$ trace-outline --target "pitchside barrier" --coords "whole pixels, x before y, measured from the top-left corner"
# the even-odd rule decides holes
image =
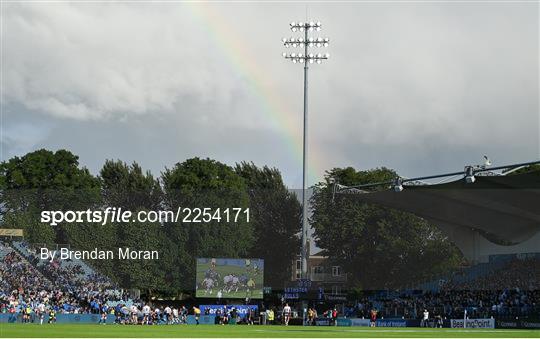
[[[450,327],[453,328],[481,328],[479,329],[495,328],[495,319],[491,318],[487,319],[466,319],[466,321],[463,319],[451,319],[450,322]]]
[[[93,323],[97,324],[100,319],[100,315],[96,314],[57,314],[56,316],[57,320],[56,323],[84,323],[89,324]],[[13,315],[11,314],[0,314],[0,323],[22,323],[22,314],[17,314]],[[201,315],[199,321],[200,324],[215,324],[215,316],[211,315]],[[188,315],[187,320],[187,324],[196,324],[195,315]],[[107,315],[107,324],[113,324],[115,320],[115,315]],[[39,323],[40,321],[39,317],[34,316],[32,323]],[[49,316],[45,315],[43,323],[47,324]]]
[[[315,321],[314,320],[316,326],[330,326],[331,324],[331,319],[327,318],[316,318]]]
[[[519,320],[521,319],[517,319],[515,320],[496,320],[496,328],[511,329],[540,329],[540,319],[527,319]]]
[[[215,316],[213,315],[201,315],[199,319],[199,324],[210,325],[212,325],[216,323]],[[192,325],[197,323],[194,315],[188,315],[186,321],[188,325]]]
[[[370,321],[369,319],[351,318],[338,318],[337,321],[337,326],[355,326],[366,327],[370,326]]]
[[[100,319],[100,314],[57,314],[56,316],[57,320],[56,323],[84,323],[89,324],[93,323],[97,324]],[[11,314],[0,314],[0,323],[22,323],[22,314],[17,314],[13,315]],[[199,324],[215,324],[215,315],[201,315],[199,319]],[[187,324],[196,324],[196,320],[194,315],[187,315]],[[115,320],[115,315],[107,315],[107,324],[113,324]],[[34,315],[32,323],[39,323],[40,321],[39,317],[35,316]],[[45,315],[43,323],[47,324],[49,316]]]
[[[226,308],[228,310],[236,309],[238,315],[242,317],[246,316],[250,310],[253,310],[257,315],[258,313],[258,305],[200,305],[199,307],[200,309],[202,314],[206,314],[207,311],[210,315],[212,315],[216,314],[217,310],[222,311]]]
[[[57,323],[98,323],[100,319],[100,314],[56,314]],[[22,314],[17,314],[14,315],[10,314],[0,314],[0,323],[20,323],[22,320]],[[115,319],[115,315],[107,315],[107,323],[113,323]],[[39,317],[35,316],[32,318],[34,323],[39,323],[40,321]],[[49,317],[46,315],[43,322],[45,325],[48,321]]]
[[[494,320],[496,319],[467,319],[465,328],[491,329],[495,328],[508,329],[540,329],[540,319]],[[100,315],[96,314],[57,314],[57,323],[76,323],[97,324],[100,319]],[[420,327],[420,320],[414,319],[379,319],[375,322],[377,327]],[[358,318],[337,318],[337,326],[355,326],[366,327],[370,326],[370,320]],[[22,315],[18,314],[13,315],[5,313],[0,315],[0,323],[21,323]],[[444,321],[444,327],[460,328],[464,328],[464,319],[452,319]],[[215,315],[201,315],[199,319],[199,324],[215,324]],[[333,325],[330,319],[326,318],[317,318],[315,324],[321,326],[328,326]],[[290,325],[302,325],[302,318],[291,319]],[[188,315],[187,320],[187,324],[196,324],[195,315]],[[108,325],[114,323],[115,315],[107,315],[107,321]],[[40,321],[38,317],[34,316],[33,323],[39,323]],[[44,318],[44,325],[48,320],[48,314]],[[429,323],[431,327],[435,324]]]
[[[540,329],[540,319],[535,319],[497,320],[490,318],[486,318],[484,319],[467,319],[465,324],[464,319],[458,319],[444,320],[443,327],[460,328],[476,328],[483,329],[504,328],[527,329]],[[379,319],[375,322],[377,327],[420,327],[421,323],[420,320],[414,319]],[[355,326],[366,327],[370,326],[370,319],[353,318],[337,318],[337,326]],[[317,319],[317,325],[331,325],[331,322],[326,318]],[[435,320],[428,321],[428,327],[435,327]]]
[[[411,319],[407,320],[403,319],[379,319],[375,322],[377,327],[416,327],[420,326],[420,321],[415,319]],[[371,323],[369,319],[353,318],[337,318],[337,326],[348,326],[369,327]]]

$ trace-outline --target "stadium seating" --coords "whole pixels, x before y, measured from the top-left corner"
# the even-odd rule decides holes
[[[59,260],[54,263],[59,266],[58,269],[69,272],[73,279],[80,281],[89,280],[87,279],[93,278],[99,275],[96,271],[83,261],[78,259],[72,259],[68,260]],[[52,264],[47,260],[41,260],[35,250],[30,247],[26,242],[18,241],[13,243],[13,247],[21,254],[32,262],[41,272]]]
[[[451,282],[455,284],[464,284],[489,275],[505,267],[515,256],[499,256],[497,257],[491,257],[488,263],[481,263],[468,267],[463,268],[450,274],[440,276],[430,281],[423,283],[417,285],[414,289],[420,290],[437,291],[446,283]]]
[[[530,256],[524,259],[515,257],[494,257],[491,262],[466,269],[450,278],[443,284],[437,284],[436,289],[367,292],[354,304],[345,305],[349,316],[368,318],[370,310],[377,309],[381,318],[395,318],[418,319],[426,308],[433,315],[440,315],[444,318],[463,318],[465,310],[470,317],[486,318],[493,317],[506,317],[537,316],[540,312],[540,257]],[[34,251],[25,242],[0,243],[0,304],[5,304],[17,299],[23,303],[27,300],[47,300],[62,313],[99,313],[102,304],[112,308],[137,305],[138,301],[131,300],[123,291],[113,288],[112,284],[82,261],[74,260],[51,263],[37,259]]]
[[[12,253],[13,249],[5,244],[1,242],[0,243],[0,261],[2,261],[6,255],[7,256],[11,251]]]

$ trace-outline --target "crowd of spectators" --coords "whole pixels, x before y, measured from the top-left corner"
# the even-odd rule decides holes
[[[446,290],[502,290],[506,288],[516,288],[525,291],[531,291],[540,290],[540,259],[536,258],[514,259],[500,269],[478,278],[470,281],[456,283],[452,281],[447,282],[442,286]]]
[[[459,283],[448,281],[435,291],[409,291],[367,294],[355,303],[344,308],[344,316],[369,318],[372,311],[377,309],[379,317],[394,318],[419,319],[427,309],[433,316],[440,316],[447,319],[468,317],[476,318],[527,316],[539,317],[540,313],[540,258],[531,258],[521,260],[515,259],[497,271],[475,279]],[[108,314],[115,314],[117,321],[122,322],[126,319],[136,322],[145,316],[144,303],[130,301],[126,294],[115,288],[108,279],[96,273],[86,271],[76,263],[65,266],[57,262],[38,261],[32,254],[24,257],[7,244],[0,242],[0,309],[0,313],[17,313],[27,308],[38,309],[41,304],[57,313],[84,313],[103,314],[105,309]],[[176,323],[184,321],[185,309],[164,308],[154,307],[147,319],[146,323],[158,323],[162,321]],[[133,318],[133,312],[137,312],[137,317]]]
[[[393,298],[379,298],[375,300],[366,300],[355,308],[357,315],[367,317],[370,309],[375,308],[381,312],[381,316],[392,317],[419,318],[425,309],[434,315],[439,315],[445,318],[462,318],[466,315],[471,318],[507,317],[514,316],[525,316],[538,315],[540,311],[540,291],[524,291],[517,289],[506,289],[499,291],[493,291],[441,290],[436,292],[406,293]]]
[[[34,267],[13,250],[4,244],[1,244],[0,252],[5,254],[0,263],[0,291],[4,291],[12,287],[16,287],[19,293],[23,293],[30,290],[35,290],[36,288],[51,289],[53,286],[51,282],[43,277]]]
[[[45,304],[48,310],[52,310],[56,313],[99,313],[103,305],[112,303],[117,304],[122,300],[128,300],[126,294],[112,288],[112,283],[100,275],[94,274],[84,277],[77,270],[73,271],[54,262],[42,267],[33,265],[31,261],[35,258],[25,258],[6,244],[0,242],[0,252],[4,255],[0,262],[0,313],[18,313],[27,308],[34,310],[41,304]]]
[[[433,314],[448,318],[463,318],[466,311],[468,317],[484,318],[494,316],[503,317],[540,315],[540,259],[536,258],[514,259],[499,269],[486,275],[467,281],[455,282],[451,280],[442,284],[437,291],[409,291],[390,296],[378,295],[363,298],[357,305],[350,305],[346,312],[353,316],[368,317],[370,310],[375,308],[379,310],[381,316],[392,317],[419,318],[424,310],[428,310]]]
[[[81,289],[88,290],[102,290],[113,289],[114,287],[110,280],[94,272],[87,274],[80,265],[63,266],[60,261],[56,260],[51,262],[39,263],[38,268],[44,276],[62,286],[69,291],[76,291]]]

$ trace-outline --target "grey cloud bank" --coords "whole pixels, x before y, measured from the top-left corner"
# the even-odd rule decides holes
[[[281,59],[281,37],[294,35],[288,29],[288,22],[304,18],[304,4],[267,3],[205,4],[91,4],[3,4],[2,21],[2,160],[39,148],[67,148],[80,155],[80,161],[96,174],[106,158],[136,161],[156,174],[165,167],[193,156],[208,156],[229,163],[248,160],[281,168],[288,186],[301,186],[301,164],[290,143],[301,141],[302,69]],[[332,3],[308,5],[310,16],[323,22],[321,35],[331,37],[329,62],[312,67],[310,75],[310,165],[316,174],[310,182],[320,179],[325,169],[341,165],[365,168],[386,165],[407,176],[459,169],[465,164],[480,162],[483,154],[489,154],[497,165],[540,158],[538,38],[538,3]],[[273,112],[267,108],[277,101],[286,112]],[[246,63],[258,70],[256,75],[250,73]],[[283,114],[294,114],[283,120]]]

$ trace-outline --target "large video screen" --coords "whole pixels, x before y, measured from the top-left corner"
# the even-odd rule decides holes
[[[236,298],[263,299],[264,266],[264,260],[260,259],[240,259],[218,258],[198,258],[196,269],[196,297],[205,298]]]

